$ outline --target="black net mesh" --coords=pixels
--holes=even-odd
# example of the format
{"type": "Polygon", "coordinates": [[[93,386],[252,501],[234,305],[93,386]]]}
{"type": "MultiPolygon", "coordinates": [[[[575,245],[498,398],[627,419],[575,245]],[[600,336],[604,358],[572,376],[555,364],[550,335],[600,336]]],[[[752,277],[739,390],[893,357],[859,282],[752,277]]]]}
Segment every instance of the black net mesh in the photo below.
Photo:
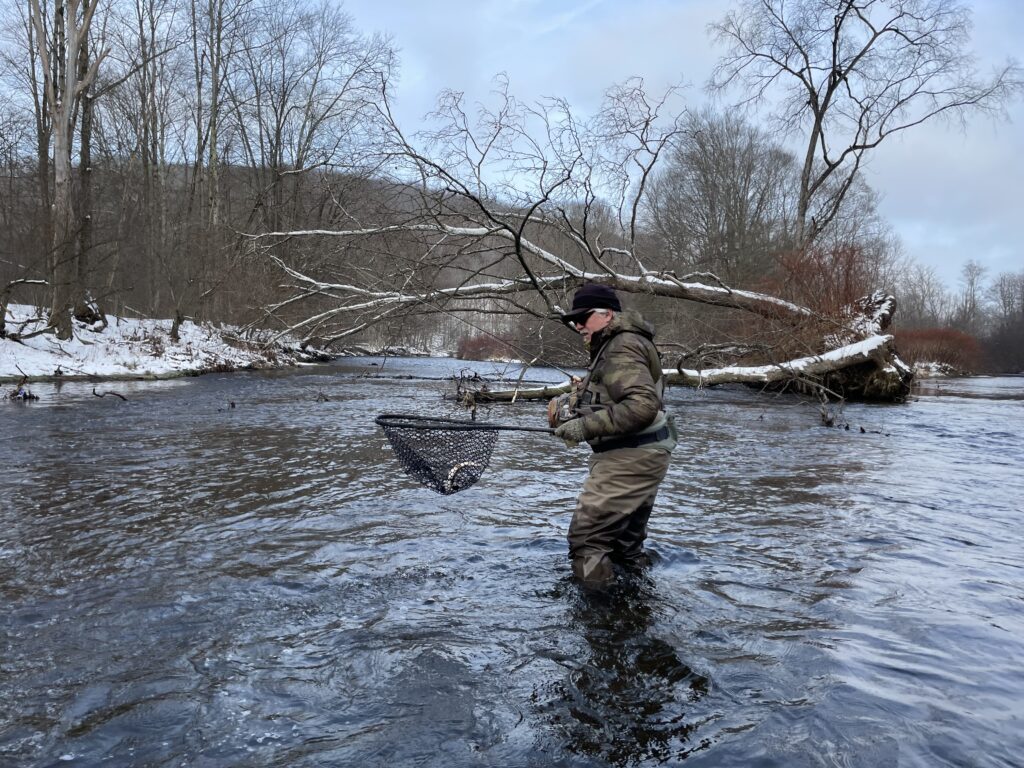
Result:
{"type": "Polygon", "coordinates": [[[441,494],[450,495],[469,488],[479,480],[489,463],[497,438],[497,431],[484,424],[428,417],[389,415],[381,415],[374,421],[382,427],[386,437],[405,472],[425,486],[441,494]]]}

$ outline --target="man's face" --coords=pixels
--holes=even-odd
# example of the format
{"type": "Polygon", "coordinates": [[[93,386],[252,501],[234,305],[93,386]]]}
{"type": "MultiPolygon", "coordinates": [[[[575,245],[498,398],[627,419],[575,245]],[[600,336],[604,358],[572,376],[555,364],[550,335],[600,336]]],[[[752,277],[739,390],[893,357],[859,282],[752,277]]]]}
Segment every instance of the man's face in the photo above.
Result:
{"type": "Polygon", "coordinates": [[[604,329],[611,321],[614,316],[614,312],[606,309],[595,309],[587,316],[583,322],[575,322],[574,325],[577,331],[583,336],[585,343],[589,344],[593,334],[604,329]]]}

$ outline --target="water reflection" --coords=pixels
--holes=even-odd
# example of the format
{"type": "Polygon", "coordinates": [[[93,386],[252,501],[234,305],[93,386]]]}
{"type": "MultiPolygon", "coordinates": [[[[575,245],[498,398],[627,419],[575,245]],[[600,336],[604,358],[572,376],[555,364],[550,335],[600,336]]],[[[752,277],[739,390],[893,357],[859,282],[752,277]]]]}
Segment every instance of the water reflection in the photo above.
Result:
{"type": "Polygon", "coordinates": [[[691,705],[709,692],[710,682],[680,659],[675,647],[657,635],[656,626],[661,601],[654,581],[643,571],[620,574],[616,584],[605,590],[591,590],[567,581],[559,589],[568,604],[569,631],[578,633],[583,641],[583,657],[573,661],[564,677],[535,690],[532,701],[566,751],[618,767],[683,758],[703,744],[692,742],[698,724],[691,716],[691,705]]]}

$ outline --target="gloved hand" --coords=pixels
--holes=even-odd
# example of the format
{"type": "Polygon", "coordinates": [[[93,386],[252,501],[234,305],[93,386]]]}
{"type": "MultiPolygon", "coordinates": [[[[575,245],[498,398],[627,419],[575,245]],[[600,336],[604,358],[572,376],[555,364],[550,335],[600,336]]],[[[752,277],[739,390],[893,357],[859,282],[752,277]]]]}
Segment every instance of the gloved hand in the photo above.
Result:
{"type": "Polygon", "coordinates": [[[585,436],[583,422],[583,418],[577,418],[566,422],[561,425],[555,430],[554,434],[565,442],[568,447],[573,447],[586,440],[585,436]]]}

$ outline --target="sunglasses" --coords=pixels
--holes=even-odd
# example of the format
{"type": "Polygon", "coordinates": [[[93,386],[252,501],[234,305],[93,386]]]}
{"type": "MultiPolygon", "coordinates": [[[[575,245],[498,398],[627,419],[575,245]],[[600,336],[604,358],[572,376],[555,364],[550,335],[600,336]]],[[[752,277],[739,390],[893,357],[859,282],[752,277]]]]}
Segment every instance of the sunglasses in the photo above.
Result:
{"type": "Polygon", "coordinates": [[[571,321],[572,325],[577,328],[583,328],[593,314],[597,314],[603,316],[608,314],[608,310],[604,309],[592,309],[587,312],[582,318],[571,321]]]}

